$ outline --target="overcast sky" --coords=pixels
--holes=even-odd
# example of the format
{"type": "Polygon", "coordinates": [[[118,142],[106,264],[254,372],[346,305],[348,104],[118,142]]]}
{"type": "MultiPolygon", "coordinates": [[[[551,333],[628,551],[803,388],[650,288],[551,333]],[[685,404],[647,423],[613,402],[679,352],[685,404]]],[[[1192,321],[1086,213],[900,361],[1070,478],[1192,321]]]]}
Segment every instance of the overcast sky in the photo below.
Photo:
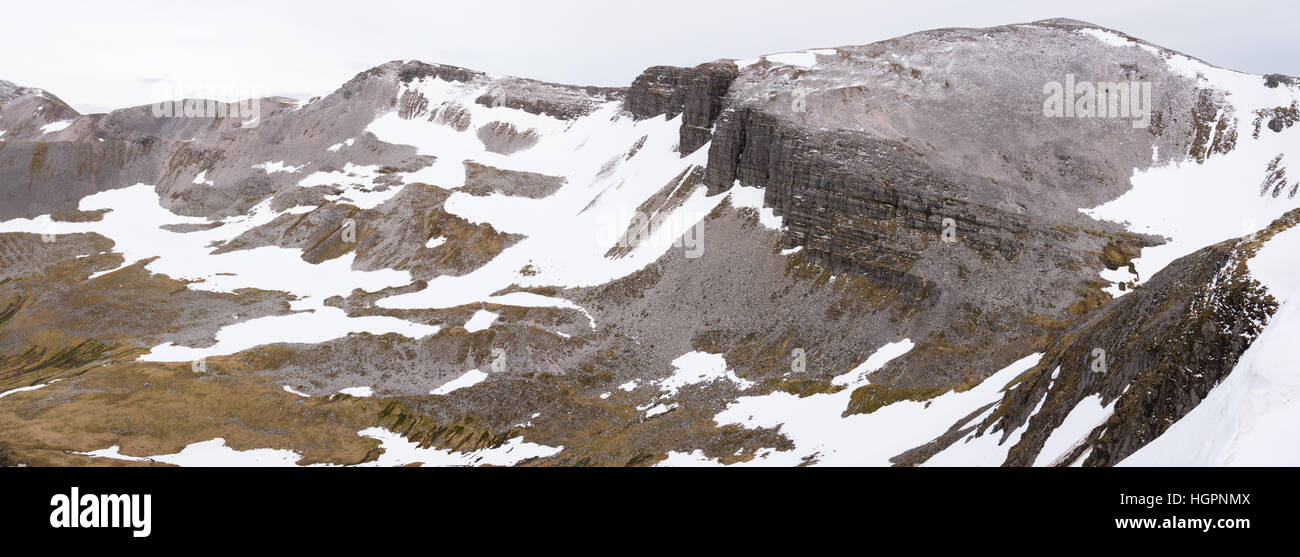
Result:
{"type": "Polygon", "coordinates": [[[258,94],[304,97],[330,92],[359,72],[393,59],[415,59],[570,84],[627,86],[645,67],[658,64],[691,65],[720,58],[744,58],[768,53],[871,42],[938,27],[983,27],[1057,17],[1078,19],[1110,27],[1225,67],[1255,73],[1300,74],[1300,52],[1293,25],[1300,20],[1300,3],[1274,0],[1190,1],[1045,1],[714,0],[588,1],[581,0],[335,1],[245,1],[202,2],[41,0],[6,3],[4,41],[0,54],[0,79],[49,90],[85,113],[151,103],[160,92],[159,82],[257,89],[258,94]]]}

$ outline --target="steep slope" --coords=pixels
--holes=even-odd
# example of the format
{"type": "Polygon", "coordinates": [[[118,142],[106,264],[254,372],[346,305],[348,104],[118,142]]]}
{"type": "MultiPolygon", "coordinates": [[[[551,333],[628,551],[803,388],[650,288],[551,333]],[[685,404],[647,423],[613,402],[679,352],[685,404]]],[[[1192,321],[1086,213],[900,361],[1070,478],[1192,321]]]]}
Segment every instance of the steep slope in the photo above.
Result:
{"type": "Polygon", "coordinates": [[[1297,432],[1297,379],[1294,362],[1300,361],[1300,352],[1293,342],[1297,334],[1296,298],[1299,293],[1295,269],[1300,237],[1300,228],[1295,227],[1300,215],[1292,211],[1287,220],[1274,226],[1263,243],[1246,262],[1249,275],[1269,291],[1279,305],[1276,312],[1237,361],[1231,372],[1194,408],[1160,436],[1122,461],[1121,465],[1148,466],[1259,466],[1296,464],[1300,459],[1293,442],[1297,432]]]}
{"type": "MultiPolygon", "coordinates": [[[[1178,73],[1197,79],[1198,87],[1223,91],[1228,104],[1216,110],[1218,121],[1253,122],[1233,137],[1231,150],[1212,150],[1232,126],[1195,136],[1188,156],[1195,162],[1134,170],[1133,189],[1119,198],[1086,212],[1092,216],[1126,222],[1132,231],[1165,235],[1167,243],[1144,250],[1128,269],[1105,273],[1114,280],[1153,278],[1135,292],[1085,317],[1084,323],[1067,333],[1042,362],[1009,390],[1002,403],[968,437],[930,462],[960,463],[973,452],[996,451],[1010,465],[1114,465],[1155,438],[1199,404],[1231,374],[1239,358],[1264,327],[1287,289],[1258,282],[1244,265],[1267,239],[1291,226],[1294,216],[1281,216],[1298,204],[1289,192],[1282,162],[1300,146],[1284,119],[1296,101],[1297,91],[1275,76],[1251,76],[1212,67],[1174,54],[1168,61],[1178,73]]],[[[903,460],[913,463],[959,436],[950,434],[903,460]]],[[[1274,261],[1283,268],[1299,263],[1291,254],[1274,261]]],[[[1194,109],[1193,121],[1203,120],[1209,109],[1194,109]]],[[[1114,36],[1098,35],[1107,41],[1118,42],[1114,36]]]]}
{"type": "Polygon", "coordinates": [[[931,455],[938,448],[948,447],[926,462],[933,464],[962,464],[974,454],[995,454],[1008,465],[1113,465],[1156,437],[1200,402],[1229,372],[1275,310],[1276,302],[1259,283],[1247,276],[1241,265],[1257,245],[1232,241],[1207,248],[1174,262],[1137,290],[1087,315],[1080,325],[1070,330],[1030,369],[1003,387],[1004,396],[981,421],[952,432],[899,462],[914,463],[931,455]]]}

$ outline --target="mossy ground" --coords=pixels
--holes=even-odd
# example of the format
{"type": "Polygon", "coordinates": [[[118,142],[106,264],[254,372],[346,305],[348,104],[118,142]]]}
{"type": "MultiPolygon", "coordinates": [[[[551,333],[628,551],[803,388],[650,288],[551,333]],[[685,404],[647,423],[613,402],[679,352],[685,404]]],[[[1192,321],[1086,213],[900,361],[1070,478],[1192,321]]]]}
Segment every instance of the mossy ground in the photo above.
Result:
{"type": "Polygon", "coordinates": [[[277,385],[218,361],[209,360],[207,373],[196,373],[187,366],[123,362],[99,366],[36,390],[16,393],[0,400],[0,438],[4,438],[13,460],[31,465],[116,465],[124,462],[71,454],[119,446],[122,454],[140,457],[176,453],[190,444],[220,437],[234,450],[266,448],[297,450],[303,457],[299,464],[325,463],[353,464],[375,457],[378,441],[358,436],[356,432],[376,423],[381,408],[378,401],[348,397],[307,399],[284,391],[277,385]]]}

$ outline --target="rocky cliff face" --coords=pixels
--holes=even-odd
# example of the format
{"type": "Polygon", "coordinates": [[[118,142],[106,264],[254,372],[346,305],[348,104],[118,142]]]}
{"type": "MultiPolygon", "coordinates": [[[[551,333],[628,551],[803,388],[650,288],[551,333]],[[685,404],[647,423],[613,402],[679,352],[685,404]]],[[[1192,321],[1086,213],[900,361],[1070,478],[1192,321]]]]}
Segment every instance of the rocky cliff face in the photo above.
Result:
{"type": "Polygon", "coordinates": [[[691,153],[710,141],[712,127],[723,107],[723,98],[738,73],[734,62],[723,60],[688,68],[657,66],[649,68],[636,78],[627,94],[626,108],[636,117],[641,119],[664,115],[669,119],[682,115],[679,150],[684,156],[691,153]]]}
{"type": "Polygon", "coordinates": [[[960,232],[964,246],[985,255],[1012,260],[1023,245],[1016,237],[1028,234],[1030,218],[981,203],[966,203],[952,195],[965,183],[978,183],[986,178],[953,173],[927,165],[923,154],[903,143],[883,140],[851,132],[810,133],[784,124],[772,116],[745,108],[728,114],[718,127],[717,137],[711,147],[705,184],[713,194],[729,189],[734,182],[764,188],[764,203],[789,221],[785,247],[803,247],[808,256],[818,259],[836,271],[866,275],[903,288],[911,296],[922,298],[929,287],[926,280],[907,273],[922,255],[926,241],[911,241],[900,230],[938,241],[948,218],[952,229],[960,232]]]}
{"type": "Polygon", "coordinates": [[[1174,262],[1136,291],[1099,308],[1063,334],[1035,365],[1005,387],[1002,399],[990,409],[986,419],[966,426],[898,459],[903,465],[923,462],[937,451],[990,435],[1009,447],[1004,464],[1010,466],[1051,465],[1113,466],[1156,437],[1198,405],[1233,369],[1242,353],[1259,334],[1277,308],[1277,303],[1259,282],[1251,278],[1244,263],[1272,236],[1295,225],[1298,213],[1293,212],[1253,239],[1216,244],[1174,262]],[[1074,423],[1069,433],[1056,433],[1079,407],[1102,409],[1090,422],[1074,423]]]}

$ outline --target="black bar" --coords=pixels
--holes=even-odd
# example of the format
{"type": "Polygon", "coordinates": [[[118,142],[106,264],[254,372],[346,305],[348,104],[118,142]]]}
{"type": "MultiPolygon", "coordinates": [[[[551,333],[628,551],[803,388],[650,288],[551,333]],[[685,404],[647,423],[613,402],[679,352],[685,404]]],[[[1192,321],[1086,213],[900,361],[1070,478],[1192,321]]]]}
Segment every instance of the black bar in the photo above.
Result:
{"type": "Polygon", "coordinates": [[[756,534],[795,533],[799,530],[917,540],[938,536],[991,542],[1038,531],[1091,542],[1109,539],[1131,540],[1224,541],[1280,537],[1294,530],[1296,485],[1289,469],[814,469],[348,469],[8,468],[0,472],[6,495],[0,530],[9,535],[65,543],[93,542],[139,548],[214,538],[230,543],[271,539],[307,546],[341,538],[397,540],[424,532],[457,532],[467,540],[505,528],[522,543],[530,536],[604,538],[684,535],[698,528],[738,533],[737,544],[756,534]],[[80,494],[150,494],[151,530],[147,537],[134,537],[132,528],[51,527],[52,496],[70,493],[74,485],[80,494]],[[1233,521],[1207,531],[1163,520],[1207,519],[1233,521]],[[1153,528],[1117,529],[1116,519],[1158,519],[1153,528]],[[1170,504],[1170,493],[1182,497],[1182,504],[1170,504]]]}

